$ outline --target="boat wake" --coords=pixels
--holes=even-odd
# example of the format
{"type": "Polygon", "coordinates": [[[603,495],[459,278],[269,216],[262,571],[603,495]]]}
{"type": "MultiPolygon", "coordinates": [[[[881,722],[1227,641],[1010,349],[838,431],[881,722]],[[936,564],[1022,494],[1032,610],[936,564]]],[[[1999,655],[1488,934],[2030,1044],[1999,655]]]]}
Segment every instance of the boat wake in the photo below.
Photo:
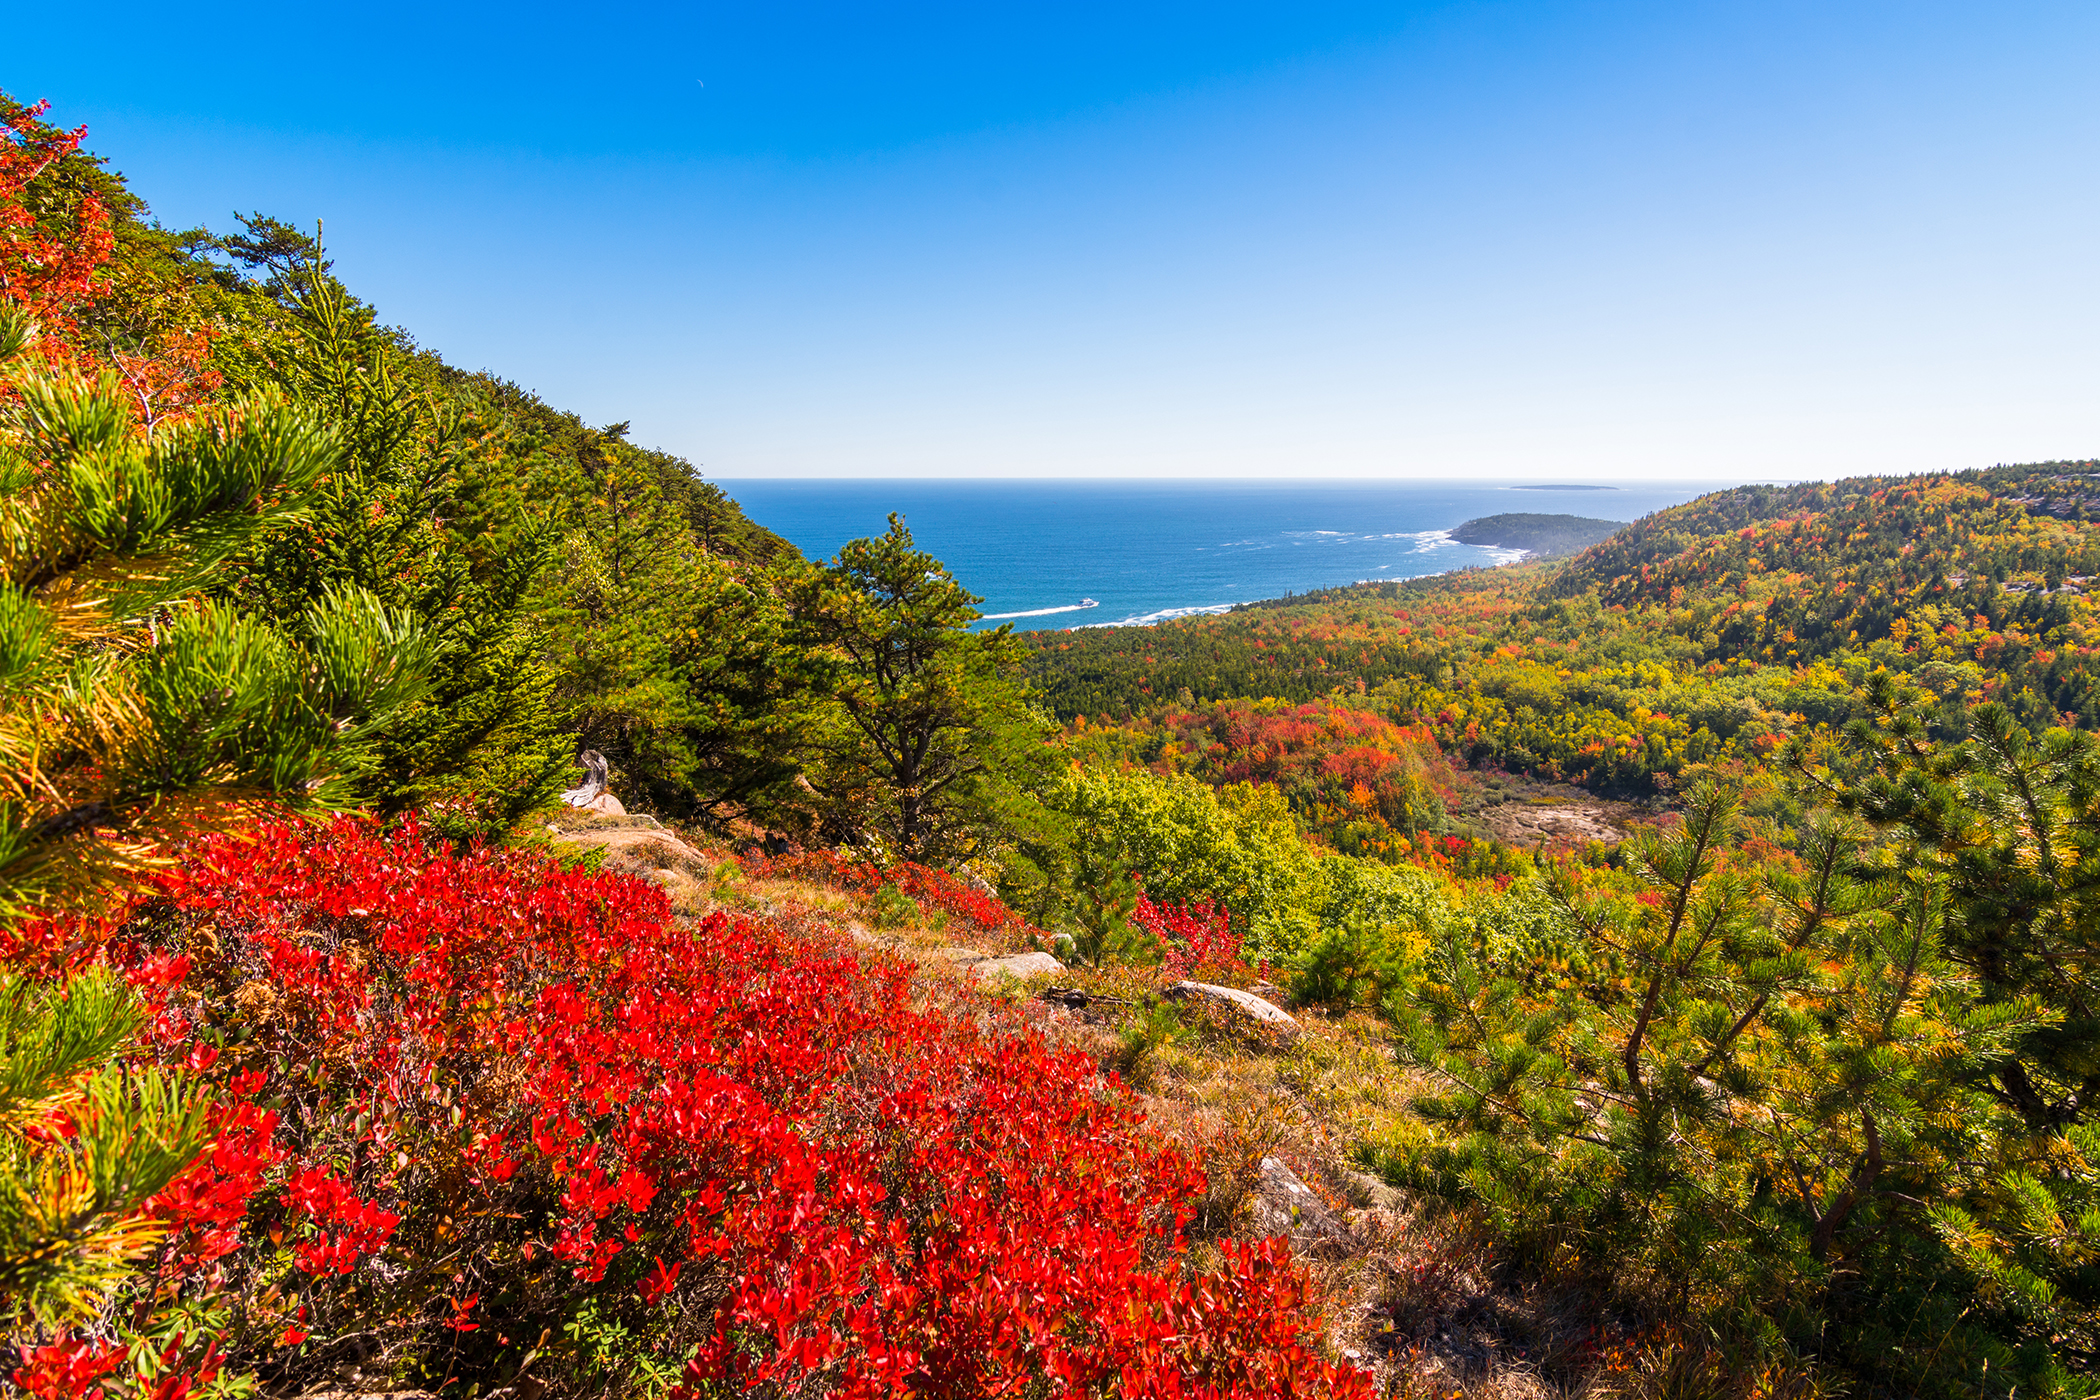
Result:
{"type": "Polygon", "coordinates": [[[1032,610],[980,615],[979,620],[1006,620],[1054,615],[1069,612],[1091,609],[1099,606],[1098,602],[1090,598],[1084,598],[1077,603],[1032,610]]]}

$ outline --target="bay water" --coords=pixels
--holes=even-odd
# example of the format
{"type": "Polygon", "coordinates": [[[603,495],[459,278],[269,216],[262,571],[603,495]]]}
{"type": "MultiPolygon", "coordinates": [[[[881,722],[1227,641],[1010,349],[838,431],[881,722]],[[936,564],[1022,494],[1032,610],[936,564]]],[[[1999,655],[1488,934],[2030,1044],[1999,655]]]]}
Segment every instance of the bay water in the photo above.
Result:
{"type": "Polygon", "coordinates": [[[719,479],[752,519],[782,535],[813,559],[827,559],[853,538],[881,534],[891,511],[903,515],[919,546],[940,558],[963,585],[983,599],[984,627],[1008,621],[1018,629],[1145,624],[1362,580],[1396,579],[1512,561],[1515,552],[1458,544],[1447,532],[1470,519],[1520,511],[1627,521],[1735,482],[1592,482],[1587,489],[1520,482],[1400,481],[801,480],[719,479]]]}

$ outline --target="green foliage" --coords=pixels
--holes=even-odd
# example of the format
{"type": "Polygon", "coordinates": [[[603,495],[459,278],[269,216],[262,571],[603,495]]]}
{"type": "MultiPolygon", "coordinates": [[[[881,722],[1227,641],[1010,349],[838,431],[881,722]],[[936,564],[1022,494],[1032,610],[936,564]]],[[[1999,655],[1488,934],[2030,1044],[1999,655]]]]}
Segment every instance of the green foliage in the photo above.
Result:
{"type": "Polygon", "coordinates": [[[869,898],[868,909],[870,920],[877,928],[885,929],[915,926],[922,922],[923,912],[920,906],[894,884],[884,884],[869,898]]]}
{"type": "Polygon", "coordinates": [[[360,590],[320,590],[274,622],[187,597],[217,562],[271,522],[292,519],[337,455],[334,437],[310,416],[267,394],[239,402],[219,415],[141,432],[114,381],[15,375],[18,402],[0,436],[0,891],[0,917],[94,899],[102,882],[145,861],[173,836],[241,816],[255,800],[327,805],[345,802],[387,728],[423,688],[429,645],[414,620],[360,590]]]}
{"type": "Polygon", "coordinates": [[[652,1343],[658,1339],[640,1335],[629,1323],[601,1312],[597,1298],[588,1299],[562,1329],[563,1340],[573,1356],[575,1369],[586,1386],[599,1393],[651,1397],[667,1394],[680,1379],[681,1368],[667,1363],[652,1343]]]}
{"type": "Polygon", "coordinates": [[[1796,744],[1789,756],[1812,783],[1890,832],[1890,862],[1924,880],[1947,907],[1946,951],[1978,985],[1978,1011],[2010,1028],[2002,1051],[1963,1065],[1964,1080],[1996,1110],[1997,1136],[1968,1191],[1936,1203],[1932,1218],[1942,1241],[1973,1273],[1983,1296],[2018,1315],[2029,1336],[2048,1335],[2057,1348],[2100,1359],[2100,1285],[2091,1264],[2100,1254],[2100,1141],[2093,1098],[2100,1085],[2100,1025],[2093,979],[2100,952],[2100,753],[2091,734],[2058,728],[2031,735],[2002,704],[1977,706],[1955,735],[1947,735],[1937,698],[1883,671],[1865,678],[1863,712],[1840,743],[1796,744]]]}
{"type": "MultiPolygon", "coordinates": [[[[1682,826],[1628,843],[1624,873],[1557,867],[1528,926],[1487,928],[1454,921],[1434,939],[1414,998],[1389,1008],[1408,1027],[1415,1056],[1446,1088],[1420,1105],[1450,1135],[1406,1169],[1418,1182],[1477,1202],[1502,1231],[1535,1251],[1576,1238],[1586,1259],[1610,1262],[1620,1287],[1666,1291],[1742,1346],[1778,1347],[1886,1319],[1893,1294],[1935,1277],[1959,1288],[1963,1273],[1945,1247],[1951,1227],[1923,1207],[1987,1189],[1975,1173],[2000,1141],[1986,1100],[1969,1087],[1972,1076],[2048,1015],[2034,1002],[1978,1005],[1972,979],[1946,954],[1944,901],[1928,882],[1866,868],[1859,829],[1835,818],[1809,819],[1792,851],[1741,841],[1735,794],[1708,783],[1690,793],[1682,826]]],[[[2006,1357],[1989,1332],[1952,1318],[1940,1378],[2006,1357]]],[[[1858,1358],[1898,1373],[1907,1362],[1858,1358]]]]}
{"type": "Polygon", "coordinates": [[[1144,1056],[1182,1040],[1190,1034],[1191,1028],[1185,1024],[1176,1005],[1168,1000],[1146,1001],[1129,1015],[1118,1033],[1123,1061],[1134,1063],[1144,1056]]]}
{"type": "Polygon", "coordinates": [[[140,1016],[128,992],[112,974],[97,969],[59,983],[39,984],[11,974],[0,974],[0,1328],[17,1333],[36,1327],[57,1327],[92,1317],[163,1231],[159,1221],[138,1215],[139,1207],[191,1162],[207,1140],[207,1100],[189,1091],[177,1074],[156,1068],[125,1070],[113,1061],[138,1028],[140,1016]]]}
{"type": "Polygon", "coordinates": [[[1390,924],[1379,923],[1354,911],[1339,925],[1319,931],[1291,959],[1286,981],[1294,1001],[1343,1011],[1362,1006],[1376,1007],[1402,991],[1409,981],[1415,950],[1413,940],[1390,924]]]}
{"type": "Polygon", "coordinates": [[[1312,910],[1320,874],[1316,855],[1303,841],[1275,789],[1243,786],[1220,793],[1186,775],[1161,778],[1147,772],[1073,767],[1051,791],[1048,801],[1069,819],[1071,860],[1087,889],[1087,876],[1106,863],[1137,873],[1150,897],[1165,904],[1215,900],[1227,905],[1243,925],[1244,955],[1250,960],[1283,956],[1317,922],[1312,910]]]}
{"type": "Polygon", "coordinates": [[[790,638],[788,609],[774,580],[755,565],[711,551],[648,458],[610,431],[583,439],[576,458],[590,489],[572,508],[545,615],[559,680],[554,703],[581,744],[604,752],[624,775],[626,793],[670,817],[716,821],[754,807],[766,815],[783,800],[807,732],[818,723],[824,669],[790,638]]]}
{"type": "Polygon", "coordinates": [[[271,530],[240,562],[224,586],[224,596],[265,617],[287,619],[329,589],[358,588],[416,619],[433,653],[432,688],[404,712],[373,755],[368,787],[383,811],[422,807],[443,827],[462,833],[505,829],[557,789],[570,751],[549,704],[554,679],[540,659],[541,641],[527,605],[549,541],[547,527],[531,519],[513,481],[506,491],[495,480],[515,471],[502,424],[417,382],[399,346],[330,273],[318,242],[271,220],[251,217],[247,234],[221,244],[242,264],[266,273],[256,293],[269,299],[277,338],[267,371],[284,392],[333,424],[345,449],[342,464],[321,478],[305,518],[271,530]]]}
{"type": "Polygon", "coordinates": [[[886,858],[936,862],[963,860],[998,843],[1006,829],[1033,804],[1028,792],[1045,760],[1046,725],[1027,705],[1016,673],[1020,657],[1007,628],[971,634],[975,601],[933,557],[917,549],[900,516],[892,515],[885,536],[849,542],[829,568],[806,575],[795,586],[797,638],[830,665],[830,717],[814,735],[809,784],[819,800],[814,815],[819,830],[835,841],[873,847],[886,858]]]}

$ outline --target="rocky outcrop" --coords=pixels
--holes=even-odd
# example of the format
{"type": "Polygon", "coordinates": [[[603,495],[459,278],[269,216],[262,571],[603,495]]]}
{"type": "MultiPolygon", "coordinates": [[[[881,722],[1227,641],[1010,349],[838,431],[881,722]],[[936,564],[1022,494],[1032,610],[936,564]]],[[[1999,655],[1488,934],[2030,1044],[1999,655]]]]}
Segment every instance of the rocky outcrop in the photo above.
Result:
{"type": "Polygon", "coordinates": [[[712,880],[709,858],[648,815],[623,815],[616,817],[594,817],[566,828],[550,824],[547,831],[560,847],[603,850],[605,866],[643,877],[664,888],[676,908],[682,909],[699,900],[712,880]]]}
{"type": "Polygon", "coordinates": [[[959,965],[966,974],[979,980],[994,981],[1006,976],[1021,981],[1065,971],[1065,965],[1050,954],[1040,951],[1013,955],[997,956],[966,948],[950,948],[942,951],[941,955],[959,965]]]}

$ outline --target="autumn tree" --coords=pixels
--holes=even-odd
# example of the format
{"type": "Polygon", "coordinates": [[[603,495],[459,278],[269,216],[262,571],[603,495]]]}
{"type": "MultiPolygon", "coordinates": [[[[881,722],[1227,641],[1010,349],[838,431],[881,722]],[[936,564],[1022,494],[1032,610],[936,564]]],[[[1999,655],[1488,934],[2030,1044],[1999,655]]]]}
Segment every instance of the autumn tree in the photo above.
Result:
{"type": "Polygon", "coordinates": [[[65,359],[71,351],[77,310],[92,298],[115,244],[109,182],[80,148],[86,128],[65,132],[42,121],[49,103],[26,105],[0,92],[0,302],[10,303],[40,328],[41,334],[27,352],[45,359],[65,359]]]}

